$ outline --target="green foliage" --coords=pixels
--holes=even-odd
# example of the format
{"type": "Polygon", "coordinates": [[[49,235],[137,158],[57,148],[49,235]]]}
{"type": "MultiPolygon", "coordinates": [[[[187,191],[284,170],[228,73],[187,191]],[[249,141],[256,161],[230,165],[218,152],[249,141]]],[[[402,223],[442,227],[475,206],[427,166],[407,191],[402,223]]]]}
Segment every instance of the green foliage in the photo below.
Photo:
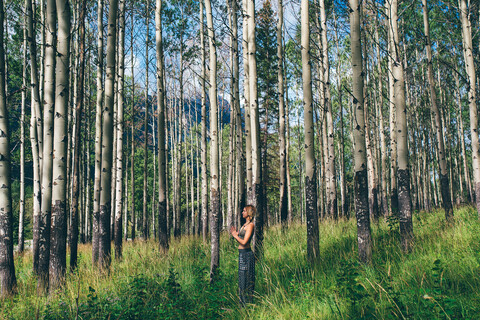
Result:
{"type": "Polygon", "coordinates": [[[352,261],[346,261],[342,263],[338,274],[337,275],[337,288],[338,294],[344,297],[349,305],[349,314],[357,314],[359,319],[367,319],[373,310],[371,303],[370,295],[367,291],[364,284],[359,281],[360,275],[359,271],[360,267],[359,263],[356,259],[352,261]]]}
{"type": "Polygon", "coordinates": [[[32,258],[28,253],[16,259],[16,269],[19,281],[19,296],[3,300],[0,306],[0,318],[17,319],[104,319],[289,319],[477,319],[480,282],[480,226],[474,209],[466,207],[455,211],[456,225],[443,224],[444,212],[420,213],[421,219],[414,219],[416,234],[416,248],[408,255],[402,254],[397,237],[392,236],[388,223],[384,221],[372,226],[374,244],[372,265],[364,265],[357,262],[355,221],[323,222],[320,226],[320,260],[312,266],[306,259],[306,233],[304,225],[293,225],[284,233],[278,226],[266,230],[264,258],[256,264],[255,303],[243,308],[238,304],[237,289],[237,273],[238,261],[236,245],[226,234],[222,235],[220,249],[220,268],[213,284],[209,282],[210,246],[194,236],[172,241],[168,255],[157,252],[158,244],[153,241],[125,243],[123,261],[113,263],[109,273],[103,274],[91,266],[91,246],[80,246],[81,258],[77,272],[67,274],[67,283],[63,290],[48,297],[36,297],[36,280],[31,270],[32,258]]]}

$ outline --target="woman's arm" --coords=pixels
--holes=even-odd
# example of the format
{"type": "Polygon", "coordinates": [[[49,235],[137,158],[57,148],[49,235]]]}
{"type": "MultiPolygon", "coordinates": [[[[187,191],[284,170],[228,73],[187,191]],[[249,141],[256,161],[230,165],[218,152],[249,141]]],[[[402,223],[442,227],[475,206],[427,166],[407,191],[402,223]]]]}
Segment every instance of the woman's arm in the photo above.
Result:
{"type": "Polygon", "coordinates": [[[252,238],[254,225],[255,224],[251,223],[246,226],[246,227],[244,239],[242,239],[238,236],[238,232],[234,229],[232,230],[231,228],[231,233],[232,235],[240,245],[244,245],[243,246],[249,243],[251,236],[252,238]]]}

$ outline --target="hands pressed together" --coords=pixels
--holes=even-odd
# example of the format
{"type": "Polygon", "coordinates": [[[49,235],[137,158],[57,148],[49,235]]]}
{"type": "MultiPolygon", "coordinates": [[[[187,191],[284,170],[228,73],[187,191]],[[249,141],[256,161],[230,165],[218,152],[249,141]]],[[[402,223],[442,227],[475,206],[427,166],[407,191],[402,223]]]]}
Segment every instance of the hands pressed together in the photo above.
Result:
{"type": "Polygon", "coordinates": [[[230,234],[234,237],[238,236],[238,233],[235,227],[233,226],[231,226],[230,229],[230,234]]]}

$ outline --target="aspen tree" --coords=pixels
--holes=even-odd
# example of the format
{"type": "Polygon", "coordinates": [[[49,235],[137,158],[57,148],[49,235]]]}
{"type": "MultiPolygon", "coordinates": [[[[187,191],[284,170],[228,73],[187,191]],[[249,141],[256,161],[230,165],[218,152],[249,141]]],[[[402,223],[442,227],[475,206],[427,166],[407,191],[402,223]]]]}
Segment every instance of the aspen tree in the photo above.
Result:
{"type": "Polygon", "coordinates": [[[22,85],[24,89],[21,94],[21,106],[20,129],[20,188],[19,203],[18,226],[18,247],[17,251],[21,254],[24,250],[24,224],[25,202],[25,117],[26,99],[27,77],[27,22],[27,14],[24,18],[23,37],[23,54],[22,77],[22,85]]]}
{"type": "Polygon", "coordinates": [[[304,119],[305,141],[304,139],[305,151],[305,186],[307,233],[307,256],[310,261],[314,261],[319,255],[319,231],[318,224],[316,180],[316,169],[314,153],[314,133],[312,99],[312,84],[310,60],[310,37],[309,14],[309,0],[301,0],[301,46],[302,68],[303,91],[304,119]]]}
{"type": "Polygon", "coordinates": [[[278,67],[277,74],[278,78],[279,108],[279,142],[280,164],[280,182],[279,180],[280,188],[279,214],[282,227],[285,228],[288,224],[288,206],[287,183],[286,133],[285,114],[286,113],[285,102],[284,73],[283,64],[284,64],[283,47],[283,26],[284,22],[283,15],[283,0],[278,0],[278,11],[277,34],[277,47],[278,67]]]}
{"type": "Polygon", "coordinates": [[[131,238],[134,242],[136,235],[136,222],[135,195],[135,177],[134,172],[135,164],[135,85],[134,52],[133,50],[134,46],[134,9],[132,5],[131,20],[131,58],[132,90],[131,113],[131,166],[130,170],[131,180],[131,219],[132,226],[131,227],[131,238]]]}
{"type": "Polygon", "coordinates": [[[207,116],[206,97],[206,78],[205,51],[204,28],[204,0],[199,0],[199,7],[200,33],[202,73],[200,77],[201,95],[201,209],[200,211],[202,223],[202,233],[203,241],[206,242],[208,229],[208,200],[207,177],[207,133],[206,120],[207,116]]]}
{"type": "Polygon", "coordinates": [[[40,231],[39,238],[38,291],[41,292],[46,292],[48,288],[49,261],[50,259],[50,232],[52,199],[52,165],[53,143],[53,123],[55,92],[55,63],[56,41],[56,7],[55,0],[47,0],[46,19],[47,21],[45,43],[46,43],[44,66],[45,73],[44,78],[44,100],[43,109],[44,113],[43,148],[42,189],[41,214],[39,228],[40,231]]]}
{"type": "Polygon", "coordinates": [[[406,115],[405,86],[403,64],[402,58],[400,54],[400,48],[397,18],[398,4],[398,0],[392,0],[389,7],[390,13],[390,25],[393,41],[392,45],[393,59],[393,71],[396,115],[397,151],[397,163],[398,204],[401,242],[403,251],[408,253],[411,249],[413,244],[413,229],[410,192],[410,175],[408,165],[408,147],[407,140],[408,136],[406,115]]]}
{"type": "Polygon", "coordinates": [[[243,141],[242,124],[240,104],[240,95],[239,82],[240,78],[239,67],[238,38],[238,4],[237,0],[232,0],[232,32],[233,44],[232,42],[233,50],[233,72],[232,85],[234,89],[233,92],[235,104],[235,124],[236,144],[235,148],[236,152],[235,163],[236,181],[235,185],[236,185],[234,213],[234,216],[238,222],[238,213],[242,210],[245,205],[245,156],[243,148],[243,141]]]}
{"type": "Polygon", "coordinates": [[[340,69],[341,53],[339,49],[338,31],[338,27],[336,15],[334,9],[333,15],[335,27],[335,34],[334,32],[336,46],[337,56],[336,71],[337,79],[338,101],[340,108],[339,116],[340,120],[339,126],[340,126],[339,144],[340,180],[340,190],[341,204],[340,217],[348,217],[347,191],[345,178],[345,174],[344,145],[344,119],[343,96],[343,91],[341,87],[342,79],[340,69]]]}
{"type": "Polygon", "coordinates": [[[166,149],[165,151],[166,139],[165,135],[166,129],[165,109],[164,100],[165,91],[164,86],[164,61],[162,37],[162,0],[156,0],[155,16],[156,34],[156,68],[157,90],[158,130],[158,144],[159,196],[159,213],[158,220],[159,224],[158,228],[159,234],[159,251],[166,252],[169,246],[167,224],[168,211],[167,210],[167,192],[168,186],[166,166],[166,149]]]}
{"type": "Polygon", "coordinates": [[[392,0],[386,0],[385,4],[388,39],[388,69],[389,115],[390,137],[390,190],[390,205],[391,213],[396,215],[398,212],[398,201],[397,178],[397,140],[396,117],[395,94],[394,88],[393,65],[393,58],[395,54],[395,49],[392,30],[391,3],[392,0]]]}
{"type": "Polygon", "coordinates": [[[10,175],[11,171],[10,166],[10,138],[8,116],[6,84],[5,86],[6,76],[4,46],[4,31],[3,27],[4,17],[4,12],[3,1],[0,1],[0,134],[0,183],[2,186],[0,194],[0,292],[0,296],[4,297],[12,295],[16,292],[17,283],[15,274],[13,244],[13,226],[11,188],[10,175]]]}
{"type": "Polygon", "coordinates": [[[470,115],[471,147],[472,145],[472,165],[475,188],[474,187],[477,212],[480,219],[480,150],[478,128],[478,114],[476,102],[476,76],[473,56],[472,35],[472,29],[469,14],[468,16],[467,0],[459,0],[459,9],[461,18],[462,30],[463,48],[465,60],[465,66],[468,77],[468,99],[470,115]]]}
{"type": "Polygon", "coordinates": [[[361,7],[358,0],[349,0],[350,12],[351,43],[352,57],[352,86],[354,118],[354,129],[353,133],[354,141],[354,160],[355,176],[354,180],[355,196],[355,208],[357,223],[357,235],[359,259],[364,263],[370,263],[372,256],[372,243],[370,227],[370,220],[368,202],[368,186],[367,173],[365,131],[364,106],[363,88],[364,84],[364,74],[362,64],[362,49],[360,29],[360,15],[361,7]]]}
{"type": "Polygon", "coordinates": [[[116,35],[116,19],[118,11],[118,0],[110,0],[108,19],[108,32],[107,39],[106,62],[105,101],[103,116],[102,133],[102,165],[100,203],[99,226],[99,260],[101,269],[105,269],[109,268],[111,260],[111,241],[110,218],[112,210],[111,205],[111,189],[113,134],[113,123],[114,91],[116,57],[115,53],[116,35]]]}
{"type": "Polygon", "coordinates": [[[148,152],[148,125],[149,103],[149,97],[148,92],[149,88],[149,26],[150,22],[149,19],[150,11],[149,4],[150,0],[146,0],[146,29],[145,52],[145,62],[146,66],[145,81],[145,100],[144,135],[144,153],[143,182],[143,214],[142,218],[143,226],[143,239],[147,240],[149,236],[147,208],[148,182],[147,176],[148,152]]]}
{"type": "Polygon", "coordinates": [[[217,94],[216,73],[217,75],[217,58],[211,1],[205,0],[205,4],[209,42],[210,60],[210,71],[209,73],[210,87],[209,95],[210,99],[210,136],[211,142],[210,151],[210,209],[210,222],[211,246],[210,282],[213,282],[216,275],[219,264],[220,244],[219,224],[220,208],[220,199],[219,186],[220,182],[219,169],[218,131],[217,94]]]}
{"type": "Polygon", "coordinates": [[[116,177],[116,186],[115,221],[114,226],[115,230],[114,234],[115,252],[116,261],[122,259],[122,243],[123,239],[122,232],[122,224],[123,204],[124,200],[123,193],[123,170],[124,166],[123,161],[123,135],[124,131],[123,127],[124,117],[124,74],[125,56],[124,52],[125,32],[125,0],[120,0],[119,5],[119,15],[118,19],[119,35],[119,53],[118,68],[119,72],[118,77],[117,106],[117,121],[116,125],[117,137],[116,146],[117,144],[116,163],[116,168],[117,172],[116,177]]]}
{"type": "Polygon", "coordinates": [[[257,214],[255,220],[255,233],[253,241],[255,253],[258,257],[262,255],[263,243],[264,200],[262,174],[260,135],[260,130],[258,106],[257,77],[256,48],[256,43],[255,32],[256,28],[255,19],[255,0],[248,0],[248,33],[249,75],[249,92],[251,143],[252,169],[252,199],[251,203],[257,208],[257,214]]]}
{"type": "Polygon", "coordinates": [[[30,138],[32,151],[33,165],[33,244],[32,248],[33,254],[33,272],[38,275],[39,253],[40,230],[41,224],[41,174],[43,151],[43,126],[39,85],[37,60],[36,41],[33,41],[36,37],[33,26],[33,19],[32,0],[26,0],[27,27],[27,37],[30,54],[31,101],[30,138]]]}
{"type": "Polygon", "coordinates": [[[68,101],[70,88],[69,81],[70,39],[70,5],[68,0],[56,0],[57,9],[58,31],[56,54],[55,87],[55,108],[54,127],[53,158],[52,162],[53,168],[53,173],[51,227],[51,239],[49,269],[49,292],[58,288],[65,282],[66,264],[67,220],[66,195],[67,197],[67,162],[66,164],[67,154],[68,132],[67,133],[68,101]]]}
{"type": "Polygon", "coordinates": [[[98,0],[97,11],[97,26],[98,30],[97,39],[97,58],[98,62],[97,67],[97,76],[96,80],[97,94],[96,100],[95,139],[95,163],[93,205],[92,226],[92,260],[94,265],[98,264],[99,252],[99,234],[100,200],[102,153],[102,129],[103,107],[104,92],[103,69],[104,60],[103,57],[103,40],[104,36],[103,21],[103,0],[98,0]]]}
{"type": "Polygon", "coordinates": [[[84,105],[84,86],[85,64],[85,20],[86,2],[80,2],[79,18],[78,37],[79,44],[78,48],[79,54],[79,65],[76,86],[77,84],[76,92],[77,91],[75,106],[75,126],[74,136],[72,140],[74,144],[73,157],[73,171],[72,184],[73,186],[71,202],[71,215],[72,217],[70,229],[70,267],[72,270],[76,268],[77,264],[78,230],[79,201],[80,177],[80,143],[81,139],[80,135],[81,127],[81,122],[84,105]]]}
{"type": "Polygon", "coordinates": [[[245,124],[245,139],[246,137],[245,146],[246,170],[246,179],[247,201],[250,204],[252,197],[252,153],[250,109],[250,75],[248,43],[249,43],[249,35],[248,26],[250,22],[248,8],[249,0],[242,0],[243,26],[242,45],[243,59],[244,79],[243,83],[244,93],[245,124]]]}

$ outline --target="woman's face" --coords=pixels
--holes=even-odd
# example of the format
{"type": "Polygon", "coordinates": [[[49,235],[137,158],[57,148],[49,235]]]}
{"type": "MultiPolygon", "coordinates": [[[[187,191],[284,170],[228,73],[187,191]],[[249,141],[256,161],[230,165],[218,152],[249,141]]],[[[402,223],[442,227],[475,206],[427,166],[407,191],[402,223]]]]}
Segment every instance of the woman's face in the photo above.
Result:
{"type": "Polygon", "coordinates": [[[246,208],[244,208],[242,212],[242,217],[245,219],[249,218],[248,217],[248,213],[246,208]]]}

